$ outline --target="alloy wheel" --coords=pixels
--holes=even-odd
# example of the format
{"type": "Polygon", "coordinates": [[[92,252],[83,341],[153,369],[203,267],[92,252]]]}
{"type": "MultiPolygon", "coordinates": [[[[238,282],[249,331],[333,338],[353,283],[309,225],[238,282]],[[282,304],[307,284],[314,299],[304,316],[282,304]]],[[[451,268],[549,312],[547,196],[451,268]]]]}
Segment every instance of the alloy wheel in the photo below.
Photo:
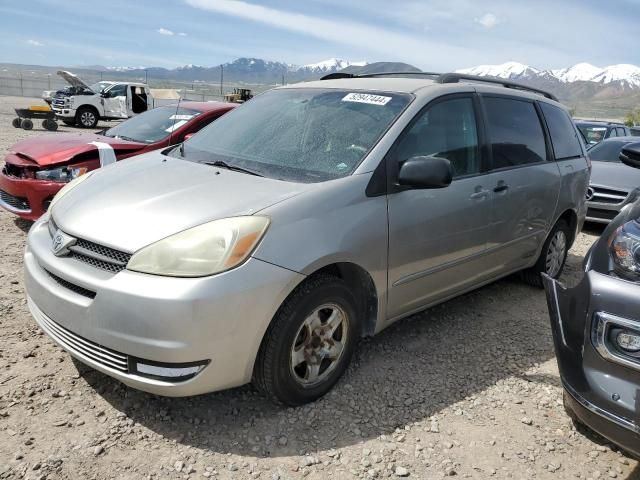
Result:
{"type": "Polygon", "coordinates": [[[95,121],[95,116],[92,112],[86,111],[81,114],[80,119],[81,124],[88,127],[94,125],[95,121]]]}
{"type": "Polygon", "coordinates": [[[336,304],[323,304],[315,309],[303,322],[296,335],[291,349],[290,364],[290,369],[294,379],[301,385],[308,388],[323,382],[337,366],[343,354],[347,340],[349,319],[344,310],[336,304]]]}
{"type": "Polygon", "coordinates": [[[567,238],[565,234],[562,230],[557,230],[548,246],[545,269],[547,274],[554,279],[559,274],[566,256],[567,238]]]}

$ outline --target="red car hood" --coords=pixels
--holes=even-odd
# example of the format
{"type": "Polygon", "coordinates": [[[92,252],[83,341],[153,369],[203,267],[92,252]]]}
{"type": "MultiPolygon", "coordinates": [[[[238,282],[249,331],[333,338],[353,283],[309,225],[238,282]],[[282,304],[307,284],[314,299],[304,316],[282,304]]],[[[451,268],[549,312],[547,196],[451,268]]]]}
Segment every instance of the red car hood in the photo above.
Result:
{"type": "Polygon", "coordinates": [[[46,166],[69,162],[77,155],[92,151],[97,151],[97,147],[90,142],[100,142],[110,144],[115,152],[116,158],[120,159],[120,156],[130,154],[149,146],[148,144],[127,141],[95,134],[81,133],[69,133],[67,134],[49,134],[24,140],[13,145],[9,150],[10,157],[14,155],[23,160],[31,160],[41,166],[46,166]]]}

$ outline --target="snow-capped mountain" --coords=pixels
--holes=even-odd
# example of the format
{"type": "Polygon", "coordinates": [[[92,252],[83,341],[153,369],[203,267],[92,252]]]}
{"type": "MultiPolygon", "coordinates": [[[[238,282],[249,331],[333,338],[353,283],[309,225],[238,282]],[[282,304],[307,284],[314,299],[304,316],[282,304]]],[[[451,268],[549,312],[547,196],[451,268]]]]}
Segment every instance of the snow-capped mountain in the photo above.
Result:
{"type": "Polygon", "coordinates": [[[346,68],[350,66],[363,66],[367,65],[367,62],[350,62],[346,60],[342,59],[334,58],[326,60],[316,63],[304,65],[297,68],[316,72],[334,72],[346,68]]]}
{"type": "Polygon", "coordinates": [[[524,64],[516,62],[509,62],[499,65],[481,65],[474,67],[465,69],[457,70],[458,73],[480,76],[490,76],[502,78],[515,79],[532,77],[537,76],[542,73],[542,71],[524,64]]]}
{"type": "Polygon", "coordinates": [[[516,62],[509,62],[499,65],[482,65],[457,71],[461,73],[483,76],[490,76],[514,80],[555,80],[564,84],[579,82],[592,82],[604,85],[614,83],[633,88],[640,88],[640,67],[633,65],[625,64],[613,65],[602,68],[586,63],[579,63],[568,68],[552,70],[543,70],[516,62]]]}

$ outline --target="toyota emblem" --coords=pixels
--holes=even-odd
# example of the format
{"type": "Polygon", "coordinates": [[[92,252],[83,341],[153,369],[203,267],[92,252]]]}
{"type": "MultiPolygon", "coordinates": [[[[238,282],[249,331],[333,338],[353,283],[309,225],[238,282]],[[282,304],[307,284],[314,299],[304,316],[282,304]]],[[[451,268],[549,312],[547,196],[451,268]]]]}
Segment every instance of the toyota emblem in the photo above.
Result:
{"type": "Polygon", "coordinates": [[[586,199],[588,200],[592,200],[595,194],[595,192],[593,188],[589,186],[586,192],[586,199]]]}
{"type": "Polygon", "coordinates": [[[76,242],[76,239],[64,233],[58,229],[53,236],[52,247],[53,254],[57,256],[62,256],[69,253],[69,249],[68,248],[76,242]]]}

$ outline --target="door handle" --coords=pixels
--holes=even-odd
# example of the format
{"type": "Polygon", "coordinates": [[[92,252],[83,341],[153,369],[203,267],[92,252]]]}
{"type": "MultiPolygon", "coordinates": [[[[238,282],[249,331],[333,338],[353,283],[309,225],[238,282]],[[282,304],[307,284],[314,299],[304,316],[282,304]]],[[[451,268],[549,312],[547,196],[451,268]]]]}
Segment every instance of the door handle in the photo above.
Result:
{"type": "Polygon", "coordinates": [[[502,182],[499,182],[497,186],[493,189],[494,192],[499,193],[508,190],[509,186],[506,184],[502,182]]]}
{"type": "Polygon", "coordinates": [[[479,199],[487,197],[489,193],[489,191],[484,189],[478,188],[477,188],[475,192],[471,194],[469,198],[472,199],[479,199]]]}

